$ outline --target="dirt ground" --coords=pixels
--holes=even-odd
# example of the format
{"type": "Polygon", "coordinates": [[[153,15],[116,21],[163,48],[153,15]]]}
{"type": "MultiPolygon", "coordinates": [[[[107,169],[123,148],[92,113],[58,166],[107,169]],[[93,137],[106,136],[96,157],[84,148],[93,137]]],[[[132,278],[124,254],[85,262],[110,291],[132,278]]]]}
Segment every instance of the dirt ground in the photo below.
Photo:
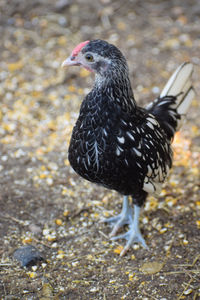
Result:
{"type": "Polygon", "coordinates": [[[199,191],[200,135],[200,103],[199,99],[200,87],[200,4],[199,0],[183,1],[179,0],[171,1],[119,1],[103,0],[99,1],[43,0],[32,1],[18,0],[0,0],[0,123],[0,299],[100,299],[104,300],[125,299],[158,299],[162,300],[181,299],[200,299],[200,195],[199,191]],[[109,240],[110,227],[100,222],[102,216],[112,216],[121,210],[122,197],[116,193],[90,183],[77,176],[70,167],[67,158],[67,152],[71,131],[78,114],[81,101],[92,85],[93,76],[81,68],[61,69],[60,64],[71,52],[75,45],[85,40],[97,38],[108,40],[118,46],[126,56],[130,69],[130,77],[137,101],[142,105],[157,97],[168,78],[178,65],[185,61],[191,61],[195,64],[194,83],[197,95],[191,106],[184,125],[174,140],[174,166],[170,176],[159,197],[149,196],[141,216],[141,229],[150,249],[149,252],[136,244],[122,259],[119,255],[125,242],[121,240],[114,242],[109,240]],[[43,253],[45,260],[32,267],[24,268],[13,258],[14,251],[24,245],[33,245],[43,253]]]}

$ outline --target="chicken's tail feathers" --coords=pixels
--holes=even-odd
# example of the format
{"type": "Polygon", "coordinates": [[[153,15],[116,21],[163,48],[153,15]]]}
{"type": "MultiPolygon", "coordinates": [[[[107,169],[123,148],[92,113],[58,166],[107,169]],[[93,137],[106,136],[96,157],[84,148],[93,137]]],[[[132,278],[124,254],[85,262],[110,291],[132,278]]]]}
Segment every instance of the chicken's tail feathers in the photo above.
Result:
{"type": "Polygon", "coordinates": [[[173,137],[175,132],[180,126],[183,118],[187,112],[192,101],[195,95],[194,88],[193,90],[192,82],[193,64],[189,62],[184,62],[186,63],[181,64],[172,75],[163,89],[160,95],[160,97],[148,105],[146,108],[151,114],[155,115],[160,124],[168,135],[169,139],[173,137]]]}
{"type": "Polygon", "coordinates": [[[186,114],[191,103],[195,95],[194,88],[193,90],[192,82],[193,64],[189,62],[184,62],[186,63],[181,64],[172,75],[163,89],[160,95],[160,99],[161,98],[168,96],[174,96],[177,98],[176,102],[176,106],[177,112],[181,115],[182,115],[186,114]]]}

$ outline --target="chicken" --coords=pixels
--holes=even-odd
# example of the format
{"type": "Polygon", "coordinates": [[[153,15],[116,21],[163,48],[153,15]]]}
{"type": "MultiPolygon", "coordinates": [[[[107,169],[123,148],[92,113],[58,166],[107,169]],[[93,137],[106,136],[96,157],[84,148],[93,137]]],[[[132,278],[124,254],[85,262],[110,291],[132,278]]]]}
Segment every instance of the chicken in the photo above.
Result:
{"type": "Polygon", "coordinates": [[[159,97],[145,108],[141,108],[136,104],[130,82],[126,59],[117,47],[102,40],[94,40],[81,43],[73,50],[71,55],[63,62],[62,66],[81,66],[95,73],[95,81],[92,89],[82,102],[79,116],[73,130],[69,150],[69,161],[73,169],[81,176],[90,181],[116,191],[124,196],[122,210],[119,215],[103,220],[113,225],[111,239],[127,239],[126,245],[122,251],[121,256],[136,242],[141,244],[144,248],[148,248],[139,228],[139,220],[140,210],[149,193],[159,193],[172,165],[172,152],[171,145],[173,137],[187,111],[194,96],[194,92],[191,81],[193,67],[192,63],[183,63],[170,78],[159,97]],[[127,224],[130,230],[122,234],[115,236],[119,229],[127,224]],[[131,196],[134,209],[129,201],[128,196],[131,196]]]}

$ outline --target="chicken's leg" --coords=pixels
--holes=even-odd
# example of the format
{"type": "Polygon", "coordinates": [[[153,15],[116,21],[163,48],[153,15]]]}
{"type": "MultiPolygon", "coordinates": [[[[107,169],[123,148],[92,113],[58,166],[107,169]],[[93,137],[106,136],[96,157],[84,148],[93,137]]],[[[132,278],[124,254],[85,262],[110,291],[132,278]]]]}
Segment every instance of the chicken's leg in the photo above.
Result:
{"type": "Polygon", "coordinates": [[[143,247],[147,249],[148,249],[148,246],[147,246],[145,241],[144,238],[143,238],[139,228],[139,223],[140,207],[136,205],[134,205],[134,218],[132,218],[132,222],[130,224],[130,229],[125,233],[111,238],[112,240],[121,239],[125,239],[127,240],[127,244],[126,245],[120,254],[120,256],[123,256],[128,250],[132,245],[135,242],[142,244],[143,247]]]}
{"type": "Polygon", "coordinates": [[[121,227],[127,224],[132,224],[133,220],[133,213],[132,208],[129,202],[128,197],[129,196],[124,196],[122,210],[120,214],[116,216],[110,218],[106,218],[101,221],[103,222],[110,223],[112,224],[113,222],[114,226],[112,232],[110,233],[110,237],[113,237],[121,227]]]}

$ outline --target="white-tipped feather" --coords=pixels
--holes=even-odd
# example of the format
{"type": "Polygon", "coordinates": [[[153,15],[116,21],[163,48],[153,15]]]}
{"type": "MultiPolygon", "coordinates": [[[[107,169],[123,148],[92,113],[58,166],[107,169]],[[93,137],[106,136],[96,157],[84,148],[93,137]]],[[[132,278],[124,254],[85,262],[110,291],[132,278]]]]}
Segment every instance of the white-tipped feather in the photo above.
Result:
{"type": "Polygon", "coordinates": [[[168,95],[173,96],[175,96],[181,92],[182,92],[183,89],[186,83],[190,80],[191,80],[191,76],[193,71],[193,64],[191,63],[186,62],[179,66],[170,78],[162,91],[160,96],[161,98],[168,95]]]}
{"type": "Polygon", "coordinates": [[[162,91],[160,96],[161,98],[167,96],[177,96],[176,106],[177,112],[181,115],[185,115],[191,103],[191,102],[195,95],[192,85],[192,81],[191,78],[193,71],[193,64],[188,62],[185,62],[176,69],[176,70],[170,78],[162,91]]]}
{"type": "MultiPolygon", "coordinates": [[[[193,99],[195,95],[195,94],[194,90],[192,86],[192,82],[193,64],[188,62],[185,62],[177,68],[175,72],[172,75],[165,86],[160,95],[160,98],[167,96],[177,96],[175,104],[172,104],[171,107],[176,108],[177,113],[183,116],[186,114],[193,99]]],[[[183,119],[182,118],[179,120],[177,120],[178,124],[176,125],[178,125],[176,129],[177,131],[179,129],[182,123],[183,119]]]]}
{"type": "Polygon", "coordinates": [[[183,101],[179,104],[177,108],[177,112],[181,115],[183,115],[187,112],[192,101],[195,95],[195,93],[193,89],[194,88],[190,88],[190,90],[188,92],[184,97],[183,101]]]}

